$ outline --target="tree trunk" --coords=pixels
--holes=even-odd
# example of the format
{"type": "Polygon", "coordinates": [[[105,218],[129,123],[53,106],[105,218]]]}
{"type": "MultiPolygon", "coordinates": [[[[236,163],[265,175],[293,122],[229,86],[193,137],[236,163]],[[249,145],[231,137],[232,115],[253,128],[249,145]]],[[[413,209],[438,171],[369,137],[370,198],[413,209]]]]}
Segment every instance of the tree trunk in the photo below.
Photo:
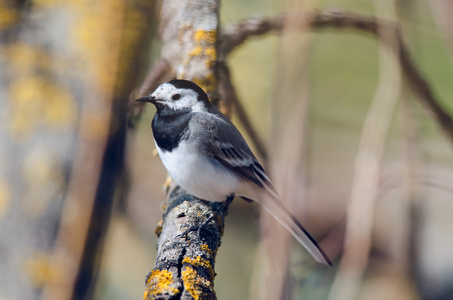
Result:
{"type": "MultiPolygon", "coordinates": [[[[170,185],[168,189],[168,198],[164,215],[164,220],[159,237],[158,252],[155,265],[147,278],[144,299],[215,299],[214,284],[215,270],[215,258],[223,231],[224,219],[227,213],[227,207],[224,207],[216,214],[220,204],[200,200],[186,193],[178,187],[170,185]],[[190,228],[199,228],[184,235],[180,235],[190,228]],[[215,218],[210,219],[214,214],[215,218]]],[[[214,0],[200,1],[193,0],[187,1],[171,0],[163,2],[161,14],[160,34],[162,42],[161,58],[168,62],[173,73],[179,78],[191,80],[198,84],[207,92],[211,99],[216,98],[217,76],[216,72],[217,50],[216,46],[219,27],[219,1],[214,0]]]]}

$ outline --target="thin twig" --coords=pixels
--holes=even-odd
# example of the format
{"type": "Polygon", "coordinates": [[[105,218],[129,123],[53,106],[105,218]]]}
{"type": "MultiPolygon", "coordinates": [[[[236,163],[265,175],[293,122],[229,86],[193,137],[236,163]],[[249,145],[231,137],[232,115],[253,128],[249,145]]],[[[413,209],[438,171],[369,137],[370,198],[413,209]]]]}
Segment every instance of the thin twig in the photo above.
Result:
{"type": "Polygon", "coordinates": [[[282,15],[271,18],[252,18],[240,23],[233,23],[222,28],[219,40],[219,51],[220,59],[227,57],[230,52],[238,46],[243,44],[249,38],[266,34],[272,31],[281,32],[285,23],[286,15],[282,15]]]}
{"type": "Polygon", "coordinates": [[[432,180],[428,179],[427,179],[420,181],[420,184],[443,191],[446,193],[453,195],[453,188],[447,184],[432,180]]]}
{"type": "Polygon", "coordinates": [[[171,67],[167,60],[161,57],[154,65],[145,78],[142,84],[137,91],[136,96],[141,97],[147,95],[157,88],[159,84],[163,83],[163,80],[171,70],[171,67]]]}
{"type": "Polygon", "coordinates": [[[237,98],[236,90],[231,80],[231,76],[229,68],[225,61],[218,61],[217,64],[218,85],[217,87],[218,97],[211,97],[212,102],[223,114],[229,118],[231,118],[231,110],[234,98],[238,99],[237,98]]]}
{"type": "Polygon", "coordinates": [[[218,62],[218,70],[219,82],[218,91],[220,96],[220,100],[218,103],[214,103],[220,110],[228,116],[230,115],[231,105],[235,109],[239,120],[250,138],[257,152],[262,159],[265,160],[267,159],[267,151],[263,141],[260,138],[257,132],[253,126],[247,113],[238,98],[237,94],[236,89],[232,82],[228,65],[224,62],[218,62]]]}
{"type": "MultiPolygon", "coordinates": [[[[238,46],[243,44],[246,40],[253,37],[260,36],[273,32],[280,34],[283,32],[284,24],[289,19],[300,18],[300,14],[291,14],[286,13],[270,18],[254,18],[248,19],[240,23],[233,23],[223,28],[221,34],[221,43],[218,51],[225,57],[238,46]]],[[[311,15],[304,15],[310,19],[309,27],[314,30],[327,28],[350,29],[357,29],[378,35],[377,26],[389,26],[393,24],[389,22],[378,21],[373,17],[359,15],[352,12],[348,12],[340,9],[328,9],[311,15]]]]}
{"type": "MultiPolygon", "coordinates": [[[[313,15],[309,16],[311,19],[310,26],[313,30],[330,28],[343,29],[353,29],[369,33],[380,37],[377,27],[386,28],[391,28],[396,31],[397,41],[396,45],[389,45],[394,51],[398,51],[399,63],[407,81],[416,95],[426,108],[433,113],[435,118],[441,127],[453,143],[453,118],[443,109],[427,81],[415,65],[407,47],[399,30],[397,24],[387,21],[379,20],[373,17],[365,16],[337,9],[332,11],[332,9],[319,12],[313,15]]],[[[238,46],[242,44],[249,38],[266,34],[271,32],[282,33],[283,26],[285,19],[294,17],[290,14],[285,14],[271,18],[256,18],[247,20],[241,23],[233,24],[228,26],[223,29],[221,34],[220,57],[225,57],[238,46]]]]}
{"type": "Polygon", "coordinates": [[[249,136],[257,152],[265,162],[268,156],[268,153],[263,141],[261,139],[254,128],[244,108],[238,98],[234,97],[232,101],[238,117],[245,130],[249,136]]]}
{"type": "MultiPolygon", "coordinates": [[[[406,77],[413,90],[418,96],[427,109],[431,111],[441,127],[453,143],[453,119],[441,106],[435,97],[431,88],[427,82],[416,68],[406,48],[400,47],[400,52],[399,54],[401,66],[404,71],[406,77]]],[[[401,36],[399,36],[400,45],[403,45],[401,36]]]]}
{"type": "Polygon", "coordinates": [[[128,103],[126,120],[129,128],[134,128],[143,111],[145,103],[139,103],[135,102],[135,99],[148,95],[154,90],[156,89],[158,85],[164,82],[171,74],[171,67],[167,60],[160,58],[154,65],[145,78],[141,86],[130,93],[128,103]]]}

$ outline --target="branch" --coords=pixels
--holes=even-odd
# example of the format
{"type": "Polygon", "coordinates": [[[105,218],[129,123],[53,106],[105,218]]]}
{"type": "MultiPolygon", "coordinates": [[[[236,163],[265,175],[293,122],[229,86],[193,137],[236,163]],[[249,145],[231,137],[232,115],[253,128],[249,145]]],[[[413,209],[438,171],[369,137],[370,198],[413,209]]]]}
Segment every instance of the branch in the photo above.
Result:
{"type": "Polygon", "coordinates": [[[365,16],[337,9],[330,9],[313,14],[302,16],[299,14],[290,14],[286,13],[270,18],[255,18],[249,19],[240,23],[233,23],[223,28],[221,34],[219,52],[225,57],[238,46],[243,44],[247,40],[252,37],[261,36],[273,32],[279,34],[283,33],[284,25],[294,19],[305,17],[310,18],[310,28],[314,30],[327,28],[348,29],[356,29],[378,35],[377,26],[394,26],[391,23],[377,20],[373,17],[365,16]]]}
{"type": "Polygon", "coordinates": [[[186,193],[178,186],[170,192],[163,218],[163,225],[157,231],[159,238],[158,252],[155,266],[146,279],[146,287],[144,299],[159,299],[165,295],[166,299],[199,299],[200,295],[204,299],[215,299],[214,284],[215,273],[214,269],[216,253],[221,241],[220,239],[224,228],[224,219],[227,215],[228,207],[224,208],[217,212],[216,218],[204,223],[212,215],[213,209],[218,209],[221,204],[204,201],[186,193]],[[200,226],[202,224],[199,230],[189,232],[186,237],[181,235],[187,229],[200,226]],[[159,232],[163,227],[164,231],[159,232]]]}
{"type": "Polygon", "coordinates": [[[222,112],[229,116],[231,109],[231,105],[235,108],[239,120],[242,124],[245,130],[249,136],[252,142],[255,147],[257,152],[263,160],[267,160],[267,151],[265,146],[263,142],[254,128],[246,112],[237,96],[236,89],[231,81],[231,78],[229,68],[226,62],[218,62],[219,85],[219,89],[220,99],[219,104],[214,103],[222,112]]]}
{"type": "Polygon", "coordinates": [[[161,57],[154,65],[145,78],[142,84],[134,96],[133,100],[140,97],[143,97],[150,94],[154,90],[156,89],[158,85],[165,81],[164,79],[167,77],[171,70],[171,66],[167,60],[161,57]]]}
{"type": "MultiPolygon", "coordinates": [[[[188,194],[179,187],[169,189],[166,209],[163,218],[163,225],[158,227],[159,239],[158,251],[155,266],[146,279],[146,289],[143,299],[215,299],[214,284],[215,271],[214,270],[216,253],[219,246],[224,226],[224,219],[227,213],[228,205],[219,207],[219,203],[203,201],[193,196],[188,194]],[[198,229],[184,234],[186,230],[194,228],[198,229]]],[[[217,76],[215,70],[217,58],[218,16],[220,4],[218,0],[196,1],[167,0],[162,2],[162,8],[160,16],[160,35],[162,42],[161,58],[167,61],[170,65],[170,69],[176,72],[176,77],[191,80],[201,86],[212,98],[216,94],[217,76]]]]}
{"type": "MultiPolygon", "coordinates": [[[[389,44],[385,39],[381,40],[394,51],[398,51],[399,62],[405,78],[415,94],[427,109],[433,113],[436,120],[447,135],[453,144],[453,119],[441,106],[436,98],[432,89],[415,64],[404,41],[400,31],[398,25],[390,22],[337,9],[322,11],[312,15],[306,15],[311,19],[310,24],[310,28],[314,30],[330,28],[343,29],[353,29],[373,34],[379,38],[381,37],[377,27],[396,31],[397,41],[395,45],[389,44]]],[[[282,33],[284,24],[291,18],[301,17],[289,14],[284,14],[279,16],[271,18],[258,18],[247,20],[241,23],[233,24],[226,27],[222,30],[220,41],[219,56],[225,58],[230,52],[250,38],[256,36],[260,36],[271,32],[282,33]]]]}
{"type": "Polygon", "coordinates": [[[150,71],[149,71],[140,87],[134,90],[129,96],[127,111],[127,116],[126,118],[128,127],[133,128],[135,127],[141,116],[144,108],[144,103],[139,103],[135,102],[135,99],[148,95],[154,90],[171,75],[171,67],[167,60],[161,57],[154,65],[150,71]]]}

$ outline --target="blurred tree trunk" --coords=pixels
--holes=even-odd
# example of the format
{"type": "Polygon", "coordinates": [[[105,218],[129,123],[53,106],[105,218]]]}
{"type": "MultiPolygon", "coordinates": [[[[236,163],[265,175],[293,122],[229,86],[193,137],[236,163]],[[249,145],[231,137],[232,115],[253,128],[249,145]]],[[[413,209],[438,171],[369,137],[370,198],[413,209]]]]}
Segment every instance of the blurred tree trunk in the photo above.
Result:
{"type": "Polygon", "coordinates": [[[121,167],[122,146],[128,90],[135,84],[136,74],[134,68],[145,43],[144,34],[150,30],[149,1],[114,1],[53,3],[42,1],[11,1],[1,3],[0,40],[1,45],[0,60],[0,99],[2,107],[0,137],[0,250],[2,258],[0,262],[0,299],[65,299],[86,297],[90,280],[96,272],[95,257],[101,246],[111,208],[114,190],[114,181],[121,167]],[[117,154],[103,157],[107,145],[108,152],[117,154]]]}
{"type": "MultiPolygon", "coordinates": [[[[306,227],[309,222],[309,213],[302,215],[303,211],[308,212],[309,203],[307,197],[307,161],[309,145],[308,132],[309,91],[307,69],[311,39],[308,33],[310,28],[310,12],[312,8],[312,1],[289,1],[291,6],[297,11],[297,17],[288,19],[284,22],[279,50],[273,105],[272,133],[269,164],[274,184],[281,197],[282,201],[306,227]]],[[[265,273],[265,288],[260,299],[293,299],[292,295],[294,279],[289,271],[291,261],[289,253],[292,237],[274,218],[266,213],[262,213],[261,222],[265,260],[269,271],[265,273]]]]}

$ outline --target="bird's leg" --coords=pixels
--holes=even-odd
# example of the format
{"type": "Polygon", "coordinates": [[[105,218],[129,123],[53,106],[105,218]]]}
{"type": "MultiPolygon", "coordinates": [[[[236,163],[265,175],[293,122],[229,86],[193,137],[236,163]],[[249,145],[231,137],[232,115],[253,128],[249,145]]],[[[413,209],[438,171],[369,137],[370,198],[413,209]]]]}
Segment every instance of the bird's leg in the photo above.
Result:
{"type": "Polygon", "coordinates": [[[199,225],[193,225],[184,232],[176,236],[176,238],[187,236],[188,233],[193,231],[197,231],[199,236],[201,235],[201,230],[202,228],[207,226],[207,224],[213,220],[219,213],[220,212],[231,204],[235,196],[234,197],[234,194],[228,196],[224,202],[220,205],[208,219],[201,224],[199,225]]]}
{"type": "Polygon", "coordinates": [[[220,212],[231,204],[235,196],[233,194],[227,197],[227,198],[214,212],[203,224],[204,225],[205,225],[214,219],[218,214],[220,212]]]}

